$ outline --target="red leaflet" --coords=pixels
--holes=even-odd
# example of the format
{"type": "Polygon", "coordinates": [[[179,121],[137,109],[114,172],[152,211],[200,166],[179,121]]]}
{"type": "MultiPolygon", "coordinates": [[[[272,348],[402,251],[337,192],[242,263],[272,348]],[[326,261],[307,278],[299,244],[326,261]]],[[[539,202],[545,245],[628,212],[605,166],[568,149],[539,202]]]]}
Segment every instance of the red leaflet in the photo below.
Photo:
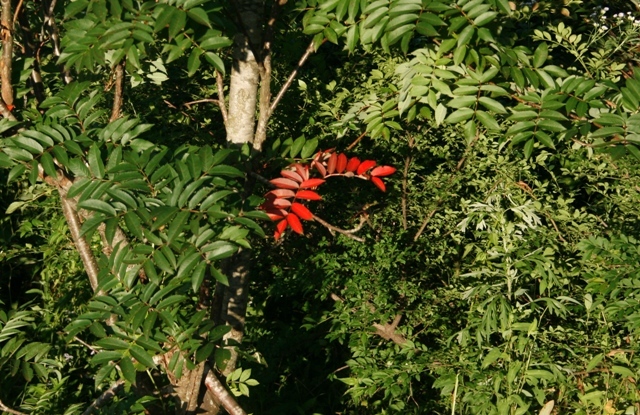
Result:
{"type": "Polygon", "coordinates": [[[337,161],[336,167],[336,171],[339,173],[342,173],[345,169],[347,165],[347,159],[346,155],[343,154],[339,154],[337,161]]]}
{"type": "Polygon", "coordinates": [[[396,172],[396,168],[395,168],[391,166],[381,166],[374,168],[371,173],[371,176],[381,177],[388,176],[396,172]]]}
{"type": "Polygon", "coordinates": [[[278,198],[287,198],[294,197],[296,193],[291,190],[287,189],[276,189],[268,192],[265,197],[269,200],[271,196],[274,196],[278,198]]]}
{"type": "Polygon", "coordinates": [[[372,160],[364,160],[357,169],[356,173],[357,175],[361,175],[371,168],[375,166],[376,162],[372,160]]]}
{"type": "Polygon", "coordinates": [[[291,211],[304,220],[311,220],[313,219],[313,215],[311,211],[305,206],[299,203],[295,202],[291,205],[291,211]]]}
{"type": "Polygon", "coordinates": [[[276,198],[272,203],[273,206],[277,208],[287,208],[291,206],[291,202],[289,200],[282,198],[276,198]]]}
{"type": "Polygon", "coordinates": [[[322,163],[318,161],[314,161],[313,164],[314,166],[318,171],[322,177],[325,177],[327,173],[325,168],[323,164],[322,163]]]}
{"type": "Polygon", "coordinates": [[[311,188],[316,187],[324,183],[326,181],[322,179],[313,178],[313,179],[306,180],[300,184],[300,189],[311,188]]]}
{"type": "Polygon", "coordinates": [[[301,177],[304,180],[308,180],[309,176],[309,167],[305,165],[304,166],[300,164],[295,164],[294,167],[295,167],[297,172],[301,177]]]}
{"type": "Polygon", "coordinates": [[[350,159],[346,167],[347,171],[351,172],[355,172],[361,162],[360,161],[357,157],[354,157],[350,159]]]}
{"type": "Polygon", "coordinates": [[[298,183],[290,179],[284,178],[276,178],[269,181],[277,187],[287,189],[298,189],[299,185],[298,183]]]}
{"type": "Polygon", "coordinates": [[[316,192],[309,190],[301,190],[296,193],[296,198],[298,199],[302,199],[315,201],[320,200],[322,199],[320,195],[319,196],[316,192]]]}
{"type": "Polygon", "coordinates": [[[276,240],[279,239],[279,238],[286,228],[288,223],[286,219],[284,219],[277,224],[275,234],[274,232],[274,236],[276,240]]]}
{"type": "Polygon", "coordinates": [[[332,153],[329,158],[327,162],[327,170],[329,174],[333,174],[336,168],[336,164],[338,159],[338,155],[336,153],[332,153]]]}
{"type": "Polygon", "coordinates": [[[297,173],[293,171],[289,170],[282,170],[281,173],[282,176],[286,178],[291,179],[297,182],[302,182],[303,180],[301,176],[297,173]]]}
{"type": "Polygon", "coordinates": [[[270,208],[270,209],[265,210],[265,212],[273,222],[277,220],[282,219],[287,215],[287,212],[281,209],[270,208]]]}
{"type": "Polygon", "coordinates": [[[381,191],[386,192],[386,187],[384,183],[380,178],[374,176],[370,178],[372,179],[371,180],[381,191]]]}
{"type": "Polygon", "coordinates": [[[303,230],[302,225],[299,219],[294,213],[290,213],[287,217],[286,220],[289,225],[292,229],[294,231],[299,234],[303,235],[303,230]]]}

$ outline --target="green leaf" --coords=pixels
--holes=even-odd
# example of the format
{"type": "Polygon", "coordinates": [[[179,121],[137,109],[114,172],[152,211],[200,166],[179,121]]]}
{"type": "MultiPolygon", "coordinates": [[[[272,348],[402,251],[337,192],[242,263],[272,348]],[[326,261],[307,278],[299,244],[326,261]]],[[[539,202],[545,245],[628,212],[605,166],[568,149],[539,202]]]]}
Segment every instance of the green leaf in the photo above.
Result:
{"type": "Polygon", "coordinates": [[[181,232],[185,230],[184,224],[185,225],[190,216],[190,211],[181,211],[174,217],[172,221],[169,225],[169,229],[167,233],[167,244],[171,244],[181,232]]]}
{"type": "Polygon", "coordinates": [[[217,165],[209,170],[209,174],[213,175],[217,175],[235,177],[244,177],[244,173],[238,169],[234,167],[226,165],[217,165]]]}
{"type": "Polygon", "coordinates": [[[536,68],[540,68],[546,61],[548,57],[548,46],[546,42],[542,42],[536,49],[534,53],[533,60],[533,66],[536,68]]]}
{"type": "Polygon", "coordinates": [[[114,337],[108,337],[97,341],[94,344],[102,348],[112,350],[127,350],[131,344],[121,339],[114,337]]]}
{"type": "Polygon", "coordinates": [[[78,203],[78,208],[99,212],[109,216],[117,216],[116,210],[109,204],[103,201],[95,199],[88,199],[78,203]]]}
{"type": "Polygon", "coordinates": [[[472,109],[468,108],[462,108],[457,110],[448,116],[445,121],[449,123],[457,123],[468,120],[469,119],[474,115],[474,111],[472,109]]]}
{"type": "Polygon", "coordinates": [[[152,368],[156,366],[151,355],[141,347],[134,344],[129,351],[132,357],[135,358],[138,362],[147,367],[152,368]]]}
{"type": "Polygon", "coordinates": [[[194,48],[191,52],[188,59],[187,63],[188,75],[190,77],[194,75],[198,70],[200,66],[201,62],[200,57],[203,53],[202,49],[194,48]]]}
{"type": "Polygon", "coordinates": [[[205,10],[201,8],[195,7],[197,8],[192,8],[187,10],[187,13],[190,18],[196,22],[200,24],[208,27],[211,28],[211,25],[207,14],[205,10]]]}
{"type": "Polygon", "coordinates": [[[202,49],[209,50],[216,50],[222,48],[231,46],[234,42],[232,40],[226,37],[222,36],[210,36],[205,39],[200,45],[202,49]]]}
{"type": "Polygon", "coordinates": [[[505,110],[504,106],[494,99],[483,96],[478,99],[479,103],[486,108],[491,111],[495,112],[499,114],[503,114],[507,113],[506,108],[505,110]]]}
{"type": "Polygon", "coordinates": [[[318,138],[314,138],[306,141],[303,146],[300,154],[301,158],[305,159],[313,155],[318,145],[318,138]]]}
{"type": "Polygon", "coordinates": [[[101,365],[108,362],[120,360],[122,357],[122,353],[117,351],[102,351],[94,355],[91,359],[91,365],[101,365]]]}
{"type": "Polygon", "coordinates": [[[89,168],[94,178],[103,178],[105,173],[105,168],[102,160],[102,156],[97,144],[93,144],[90,148],[88,154],[88,158],[89,168]]]}
{"type": "Polygon", "coordinates": [[[304,136],[299,136],[293,143],[290,150],[290,157],[295,158],[300,152],[305,144],[306,140],[304,136]]]}
{"type": "Polygon", "coordinates": [[[498,14],[497,12],[489,11],[483,13],[474,19],[474,25],[479,27],[483,26],[492,21],[493,21],[498,14]]]}
{"type": "Polygon", "coordinates": [[[57,178],[57,170],[54,163],[53,158],[50,153],[46,152],[41,155],[40,159],[40,163],[41,163],[45,173],[49,176],[52,177],[57,178]]]}
{"type": "Polygon", "coordinates": [[[122,372],[122,375],[125,379],[127,381],[134,385],[136,384],[136,371],[132,361],[129,357],[124,357],[119,361],[119,366],[122,372]]]}

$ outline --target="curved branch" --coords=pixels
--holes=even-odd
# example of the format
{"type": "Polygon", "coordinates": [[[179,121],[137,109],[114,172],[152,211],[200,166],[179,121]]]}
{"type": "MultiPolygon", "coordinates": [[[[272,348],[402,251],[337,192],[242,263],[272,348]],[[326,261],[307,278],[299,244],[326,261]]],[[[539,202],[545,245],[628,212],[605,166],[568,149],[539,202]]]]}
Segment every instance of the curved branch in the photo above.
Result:
{"type": "Polygon", "coordinates": [[[335,232],[342,234],[350,238],[359,242],[364,242],[363,238],[353,235],[360,230],[361,230],[367,220],[366,214],[360,217],[360,222],[354,229],[348,230],[342,229],[330,224],[317,216],[313,214],[313,219],[321,224],[327,228],[332,234],[335,232]]]}
{"type": "Polygon", "coordinates": [[[8,407],[1,401],[0,402],[0,411],[6,412],[13,415],[28,415],[28,414],[14,410],[8,407]]]}
{"type": "Polygon", "coordinates": [[[120,381],[115,382],[112,386],[103,393],[84,411],[82,415],[90,415],[96,410],[108,402],[124,388],[125,382],[122,380],[118,380],[120,381]]]}

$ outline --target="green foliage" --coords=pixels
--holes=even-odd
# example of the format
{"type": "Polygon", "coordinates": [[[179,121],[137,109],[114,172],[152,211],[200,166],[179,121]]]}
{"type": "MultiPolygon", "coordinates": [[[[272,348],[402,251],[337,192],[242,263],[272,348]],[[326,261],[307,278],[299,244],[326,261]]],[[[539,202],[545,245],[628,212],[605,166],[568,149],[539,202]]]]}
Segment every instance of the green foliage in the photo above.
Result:
{"type": "MultiPolygon", "coordinates": [[[[257,262],[243,361],[227,378],[228,387],[255,413],[409,413],[528,414],[555,413],[637,413],[639,303],[638,260],[638,204],[640,144],[640,72],[637,68],[638,16],[625,3],[597,9],[598,2],[530,2],[498,0],[301,1],[285,6],[274,40],[274,85],[281,83],[311,40],[318,52],[313,67],[305,68],[273,117],[264,155],[225,149],[220,112],[193,108],[193,101],[216,94],[215,77],[233,65],[229,47],[236,31],[229,4],[215,1],[92,1],[60,2],[54,13],[60,23],[61,55],[41,58],[46,98],[39,103],[23,85],[16,102],[18,121],[1,120],[2,208],[12,215],[1,220],[0,264],[10,270],[1,276],[0,341],[0,400],[33,413],[81,413],[99,389],[118,379],[137,386],[142,372],[158,374],[157,356],[174,349],[168,369],[176,375],[208,358],[222,366],[226,356],[216,345],[228,329],[216,325],[199,306],[200,295],[227,281],[219,262],[242,249],[252,249],[257,262]],[[333,225],[349,229],[363,220],[363,244],[310,223],[303,236],[287,235],[278,244],[264,238],[257,198],[244,192],[249,170],[274,178],[283,166],[332,147],[398,167],[384,200],[372,189],[337,179],[315,213],[333,225]],[[63,176],[71,181],[58,183],[86,214],[81,230],[94,248],[112,246],[99,256],[99,293],[91,293],[50,184],[63,176]],[[127,90],[124,117],[109,121],[114,67],[124,63],[127,90]],[[66,86],[59,78],[57,64],[76,78],[66,86]]],[[[175,409],[159,395],[138,398],[129,393],[113,402],[103,413],[139,413],[154,405],[169,413],[175,409]]],[[[43,27],[39,2],[26,1],[27,25],[43,27]]],[[[29,77],[34,63],[19,55],[22,82],[29,77]]]]}

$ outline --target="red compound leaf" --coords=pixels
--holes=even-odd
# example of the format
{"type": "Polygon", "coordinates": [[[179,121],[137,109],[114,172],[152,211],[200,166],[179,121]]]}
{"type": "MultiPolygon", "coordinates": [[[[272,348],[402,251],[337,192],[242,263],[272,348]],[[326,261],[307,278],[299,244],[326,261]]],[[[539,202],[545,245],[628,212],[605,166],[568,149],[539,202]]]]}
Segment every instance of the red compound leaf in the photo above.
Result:
{"type": "Polygon", "coordinates": [[[303,180],[301,176],[298,173],[291,170],[281,170],[281,175],[286,178],[293,180],[299,183],[301,183],[303,180]]]}
{"type": "Polygon", "coordinates": [[[371,173],[371,176],[379,177],[383,177],[388,176],[396,172],[396,168],[395,168],[391,166],[381,166],[374,168],[371,173]]]}
{"type": "Polygon", "coordinates": [[[300,185],[296,182],[290,179],[284,178],[276,178],[269,181],[277,187],[285,189],[298,189],[300,185]]]}
{"type": "Polygon", "coordinates": [[[301,190],[296,193],[296,198],[299,199],[310,200],[315,201],[322,200],[321,196],[315,192],[310,190],[301,190]]]}
{"type": "Polygon", "coordinates": [[[303,233],[303,228],[301,223],[300,220],[296,214],[292,213],[291,213],[287,216],[286,220],[289,225],[292,229],[295,232],[302,235],[303,233]]]}
{"type": "Polygon", "coordinates": [[[300,218],[304,220],[311,220],[313,219],[313,215],[311,211],[305,206],[299,203],[295,202],[291,204],[291,211],[294,213],[300,218]]]}
{"type": "Polygon", "coordinates": [[[372,160],[364,160],[358,167],[356,171],[356,175],[361,175],[377,164],[376,161],[372,160]]]}
{"type": "Polygon", "coordinates": [[[327,170],[329,174],[333,174],[335,172],[338,159],[338,155],[336,153],[332,153],[329,158],[327,162],[327,170]]]}
{"type": "Polygon", "coordinates": [[[386,187],[384,183],[380,178],[374,176],[370,178],[372,179],[371,180],[381,191],[386,192],[386,187]]]}
{"type": "Polygon", "coordinates": [[[337,159],[336,168],[337,173],[343,173],[347,165],[347,159],[346,155],[342,154],[339,154],[337,159]]]}
{"type": "Polygon", "coordinates": [[[312,178],[313,179],[306,180],[300,184],[300,189],[313,188],[318,186],[324,183],[326,181],[322,179],[312,178]]]}
{"type": "Polygon", "coordinates": [[[295,192],[291,190],[287,189],[275,189],[270,191],[264,196],[268,199],[275,197],[278,198],[288,198],[295,197],[295,192]]]}
{"type": "Polygon", "coordinates": [[[349,172],[355,172],[359,165],[361,164],[360,160],[356,157],[352,157],[349,161],[346,167],[346,170],[349,172]]]}

